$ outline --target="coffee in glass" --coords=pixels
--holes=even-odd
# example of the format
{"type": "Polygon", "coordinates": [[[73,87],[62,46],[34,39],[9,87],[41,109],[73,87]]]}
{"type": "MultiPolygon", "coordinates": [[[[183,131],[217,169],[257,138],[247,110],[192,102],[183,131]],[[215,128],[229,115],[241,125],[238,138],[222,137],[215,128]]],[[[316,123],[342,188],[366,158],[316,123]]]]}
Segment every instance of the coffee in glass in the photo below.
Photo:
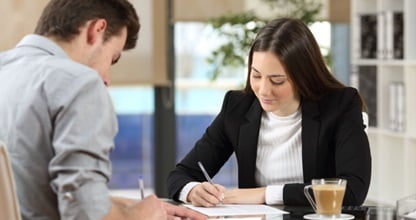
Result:
{"type": "Polygon", "coordinates": [[[339,218],[341,215],[342,205],[346,187],[347,181],[344,179],[332,178],[330,179],[313,179],[311,185],[305,186],[304,193],[309,202],[316,213],[316,217],[327,218],[339,218]],[[309,191],[311,188],[313,192],[314,200],[309,191]]]}

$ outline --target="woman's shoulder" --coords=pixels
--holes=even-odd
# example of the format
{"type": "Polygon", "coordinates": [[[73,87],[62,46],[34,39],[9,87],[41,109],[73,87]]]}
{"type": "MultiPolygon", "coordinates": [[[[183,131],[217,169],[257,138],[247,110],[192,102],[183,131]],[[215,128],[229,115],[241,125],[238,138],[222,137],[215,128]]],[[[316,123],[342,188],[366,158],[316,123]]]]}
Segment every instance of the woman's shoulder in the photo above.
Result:
{"type": "Polygon", "coordinates": [[[242,111],[249,109],[256,100],[256,98],[254,94],[245,92],[244,90],[230,90],[225,94],[224,101],[224,106],[230,111],[232,111],[237,109],[244,110],[242,111]]]}
{"type": "Polygon", "coordinates": [[[360,106],[361,108],[362,102],[361,97],[359,94],[358,90],[352,87],[346,87],[342,88],[334,89],[326,95],[324,96],[318,101],[321,108],[330,108],[328,109],[334,108],[336,109],[349,108],[353,106],[360,106]]]}
{"type": "Polygon", "coordinates": [[[320,101],[330,101],[332,102],[336,100],[339,101],[349,101],[359,97],[359,95],[358,90],[352,87],[345,87],[343,88],[339,88],[331,90],[331,92],[330,92],[324,96],[322,98],[320,101]]]}
{"type": "Polygon", "coordinates": [[[251,103],[252,103],[255,98],[255,95],[251,93],[248,93],[243,90],[230,90],[226,92],[225,97],[224,99],[228,101],[231,104],[251,103]]]}

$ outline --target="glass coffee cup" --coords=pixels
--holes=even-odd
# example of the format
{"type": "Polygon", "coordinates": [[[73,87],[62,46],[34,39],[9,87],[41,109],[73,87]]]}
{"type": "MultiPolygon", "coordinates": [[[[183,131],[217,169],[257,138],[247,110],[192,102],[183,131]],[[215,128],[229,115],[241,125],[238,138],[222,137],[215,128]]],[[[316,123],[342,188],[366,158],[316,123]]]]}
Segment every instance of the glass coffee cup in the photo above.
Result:
{"type": "Polygon", "coordinates": [[[345,214],[341,216],[342,206],[344,196],[347,182],[345,179],[331,178],[329,179],[313,179],[311,185],[304,186],[304,193],[309,202],[314,210],[316,214],[309,216],[313,217],[310,219],[319,218],[319,219],[326,218],[348,218],[354,216],[345,216],[345,214]],[[310,192],[311,188],[313,193],[314,199],[310,192]]]}

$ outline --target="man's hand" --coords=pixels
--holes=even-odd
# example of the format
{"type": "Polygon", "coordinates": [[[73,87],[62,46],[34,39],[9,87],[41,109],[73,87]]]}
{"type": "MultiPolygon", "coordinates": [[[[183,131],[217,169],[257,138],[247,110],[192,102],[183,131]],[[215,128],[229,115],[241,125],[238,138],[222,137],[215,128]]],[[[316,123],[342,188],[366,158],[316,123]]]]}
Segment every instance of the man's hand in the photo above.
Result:
{"type": "Polygon", "coordinates": [[[151,195],[140,201],[125,198],[115,197],[112,198],[112,208],[110,212],[104,219],[107,220],[125,219],[126,220],[140,219],[153,220],[178,220],[182,219],[202,220],[206,220],[207,217],[192,210],[188,209],[184,207],[177,206],[164,202],[156,197],[155,195],[151,195]]]}
{"type": "Polygon", "coordinates": [[[179,220],[183,218],[187,219],[198,220],[206,220],[207,218],[206,216],[194,211],[184,207],[178,206],[173,205],[168,203],[166,203],[164,204],[168,217],[168,219],[179,219],[179,220]]]}

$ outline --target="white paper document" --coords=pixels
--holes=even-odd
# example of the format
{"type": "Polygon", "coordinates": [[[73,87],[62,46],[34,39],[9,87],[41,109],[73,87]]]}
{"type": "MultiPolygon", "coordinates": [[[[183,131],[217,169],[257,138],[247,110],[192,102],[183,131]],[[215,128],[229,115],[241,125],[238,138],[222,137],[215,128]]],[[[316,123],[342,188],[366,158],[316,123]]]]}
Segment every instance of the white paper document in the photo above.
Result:
{"type": "Polygon", "coordinates": [[[407,219],[416,219],[416,210],[414,211],[407,213],[409,214],[407,214],[403,216],[407,219]]]}
{"type": "Polygon", "coordinates": [[[253,215],[264,215],[262,214],[271,215],[282,215],[288,213],[288,212],[279,209],[264,205],[246,204],[240,204],[238,205],[234,204],[218,205],[214,207],[197,207],[190,204],[184,204],[185,207],[192,209],[201,213],[208,216],[230,216],[253,215]]]}

